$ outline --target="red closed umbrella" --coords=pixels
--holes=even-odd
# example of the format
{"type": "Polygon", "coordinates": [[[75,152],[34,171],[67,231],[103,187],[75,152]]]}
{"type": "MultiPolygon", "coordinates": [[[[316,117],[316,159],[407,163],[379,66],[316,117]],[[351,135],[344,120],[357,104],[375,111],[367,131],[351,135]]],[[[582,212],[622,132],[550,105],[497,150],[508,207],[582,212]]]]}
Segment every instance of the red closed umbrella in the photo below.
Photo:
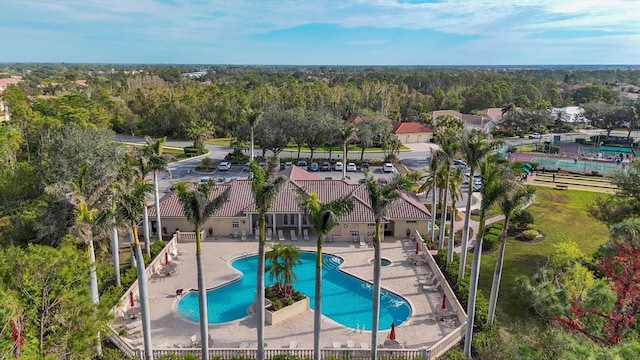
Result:
{"type": "Polygon", "coordinates": [[[420,243],[416,242],[415,254],[419,254],[419,244],[420,243]]]}
{"type": "Polygon", "coordinates": [[[443,295],[442,308],[444,310],[446,310],[446,302],[447,298],[446,295],[447,294],[443,295]]]}
{"type": "Polygon", "coordinates": [[[170,261],[168,252],[165,252],[165,265],[169,265],[170,261]]]}
{"type": "Polygon", "coordinates": [[[392,323],[391,331],[389,337],[390,340],[394,341],[396,339],[395,328],[394,323],[392,323]]]}
{"type": "Polygon", "coordinates": [[[133,307],[135,306],[135,301],[134,294],[131,290],[129,294],[130,306],[133,307]]]}

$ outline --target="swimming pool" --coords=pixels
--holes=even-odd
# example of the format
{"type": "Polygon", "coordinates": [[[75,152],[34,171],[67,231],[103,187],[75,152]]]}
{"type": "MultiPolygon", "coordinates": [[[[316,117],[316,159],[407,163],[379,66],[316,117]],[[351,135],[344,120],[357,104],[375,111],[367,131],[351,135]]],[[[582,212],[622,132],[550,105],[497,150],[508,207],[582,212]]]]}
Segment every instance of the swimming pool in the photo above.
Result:
{"type": "MultiPolygon", "coordinates": [[[[367,330],[371,330],[372,304],[372,288],[371,284],[341,271],[337,268],[342,262],[341,258],[328,254],[323,254],[323,263],[322,314],[338,323],[349,328],[363,327],[367,330]]],[[[238,258],[230,264],[244,275],[240,279],[207,291],[207,307],[209,324],[214,324],[232,321],[246,317],[248,307],[253,303],[256,284],[257,255],[238,258]]],[[[405,322],[411,316],[411,307],[405,299],[381,288],[381,298],[379,324],[380,331],[390,329],[392,322],[397,326],[405,322]]],[[[315,252],[301,252],[301,263],[294,268],[298,281],[293,284],[294,288],[310,298],[310,307],[314,309],[315,275],[315,252]]],[[[184,295],[177,305],[178,314],[192,321],[199,321],[199,314],[197,292],[193,291],[184,295]]],[[[273,283],[266,274],[264,283],[269,286],[273,283]]]]}

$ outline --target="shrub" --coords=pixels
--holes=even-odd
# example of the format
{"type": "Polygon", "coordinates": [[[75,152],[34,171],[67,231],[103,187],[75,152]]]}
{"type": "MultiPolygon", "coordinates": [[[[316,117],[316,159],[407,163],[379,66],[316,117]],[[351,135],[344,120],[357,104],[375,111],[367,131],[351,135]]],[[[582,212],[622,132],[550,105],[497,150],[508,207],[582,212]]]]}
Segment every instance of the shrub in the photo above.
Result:
{"type": "Polygon", "coordinates": [[[151,245],[150,251],[152,256],[152,258],[154,258],[160,254],[163,248],[164,248],[166,244],[163,240],[160,240],[153,242],[151,245]]]}
{"type": "Polygon", "coordinates": [[[521,237],[526,241],[530,241],[534,240],[539,236],[539,232],[537,230],[531,229],[530,230],[526,230],[521,233],[521,237]]]}
{"type": "Polygon", "coordinates": [[[447,360],[466,360],[466,355],[465,357],[464,352],[459,349],[455,348],[452,349],[448,351],[447,351],[445,355],[447,360]]]}
{"type": "Polygon", "coordinates": [[[526,210],[521,210],[520,212],[515,215],[512,219],[511,223],[515,230],[516,229],[525,229],[529,224],[533,224],[534,222],[534,217],[532,213],[526,210]]]}
{"type": "Polygon", "coordinates": [[[499,240],[499,236],[494,234],[488,233],[490,234],[485,235],[483,241],[482,247],[483,251],[487,251],[495,249],[497,247],[499,240]]]}
{"type": "Polygon", "coordinates": [[[121,277],[121,282],[123,289],[128,289],[134,282],[137,278],[137,268],[135,267],[131,267],[127,269],[126,269],[121,277]]]}
{"type": "Polygon", "coordinates": [[[278,299],[277,299],[272,302],[272,306],[271,306],[273,311],[277,311],[283,308],[283,306],[282,302],[278,299]]]}

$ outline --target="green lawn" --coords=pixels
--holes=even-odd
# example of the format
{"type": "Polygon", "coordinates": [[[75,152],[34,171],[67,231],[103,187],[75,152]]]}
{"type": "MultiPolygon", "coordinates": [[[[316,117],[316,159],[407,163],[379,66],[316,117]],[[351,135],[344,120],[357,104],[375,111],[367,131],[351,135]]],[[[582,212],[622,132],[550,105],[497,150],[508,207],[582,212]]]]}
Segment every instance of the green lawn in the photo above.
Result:
{"type": "MultiPolygon", "coordinates": [[[[603,194],[579,191],[559,191],[554,189],[538,188],[535,202],[527,209],[535,216],[535,227],[547,236],[543,241],[530,243],[518,241],[511,238],[507,241],[497,312],[502,323],[510,323],[527,317],[526,305],[520,299],[514,289],[516,276],[525,275],[530,276],[535,273],[537,268],[546,265],[549,256],[554,252],[554,244],[561,242],[572,241],[576,242],[585,254],[591,255],[608,239],[608,231],[606,226],[587,215],[586,207],[603,194]]],[[[497,251],[482,255],[480,286],[487,299],[489,298],[497,251]]]]}
{"type": "Polygon", "coordinates": [[[234,139],[230,138],[218,138],[214,139],[210,139],[205,141],[205,144],[211,145],[226,146],[230,146],[230,142],[234,139]]]}

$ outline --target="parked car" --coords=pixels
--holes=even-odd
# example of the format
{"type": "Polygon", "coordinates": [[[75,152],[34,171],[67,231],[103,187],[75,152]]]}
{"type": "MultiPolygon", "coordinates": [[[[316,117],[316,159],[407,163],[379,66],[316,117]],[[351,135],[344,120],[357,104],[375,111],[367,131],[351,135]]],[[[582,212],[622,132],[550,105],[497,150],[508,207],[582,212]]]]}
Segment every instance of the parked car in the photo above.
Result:
{"type": "Polygon", "coordinates": [[[330,163],[325,161],[326,162],[322,162],[322,164],[320,168],[320,171],[329,171],[331,170],[331,166],[330,163]]]}
{"type": "Polygon", "coordinates": [[[481,191],[482,186],[482,182],[481,177],[474,177],[473,179],[473,183],[472,185],[473,191],[477,191],[475,192],[481,191]]]}
{"type": "Polygon", "coordinates": [[[231,164],[232,163],[224,161],[226,162],[221,162],[219,166],[218,165],[218,170],[221,171],[229,171],[231,168],[231,164]]]}
{"type": "Polygon", "coordinates": [[[355,163],[349,162],[347,165],[346,171],[349,172],[357,172],[357,168],[355,163]]]}
{"type": "Polygon", "coordinates": [[[250,162],[246,162],[244,166],[243,167],[242,172],[245,172],[250,171],[250,162]]]}
{"type": "Polygon", "coordinates": [[[529,139],[541,139],[542,135],[538,133],[533,133],[528,136],[529,139]]]}
{"type": "Polygon", "coordinates": [[[203,184],[208,182],[211,178],[207,176],[203,176],[205,177],[201,177],[199,182],[201,183],[199,184],[203,184]]]}
{"type": "Polygon", "coordinates": [[[453,168],[467,168],[467,164],[464,161],[460,160],[454,160],[452,167],[453,168]]]}
{"type": "Polygon", "coordinates": [[[334,170],[337,171],[342,171],[343,169],[343,163],[339,161],[334,164],[334,170]]]}
{"type": "Polygon", "coordinates": [[[366,184],[367,181],[364,177],[362,180],[361,178],[358,182],[358,184],[366,184]]]}
{"type": "Polygon", "coordinates": [[[314,162],[312,162],[309,167],[308,170],[308,171],[315,172],[319,171],[319,167],[318,163],[314,162]]]}
{"type": "Polygon", "coordinates": [[[383,172],[387,173],[391,173],[395,172],[395,169],[392,163],[385,163],[383,166],[383,172]]]}
{"type": "Polygon", "coordinates": [[[301,168],[305,170],[307,170],[307,166],[308,166],[306,161],[301,160],[299,161],[298,161],[296,165],[301,168]]]}
{"type": "Polygon", "coordinates": [[[364,171],[368,171],[369,169],[369,163],[367,162],[363,162],[361,165],[361,170],[364,171]]]}

